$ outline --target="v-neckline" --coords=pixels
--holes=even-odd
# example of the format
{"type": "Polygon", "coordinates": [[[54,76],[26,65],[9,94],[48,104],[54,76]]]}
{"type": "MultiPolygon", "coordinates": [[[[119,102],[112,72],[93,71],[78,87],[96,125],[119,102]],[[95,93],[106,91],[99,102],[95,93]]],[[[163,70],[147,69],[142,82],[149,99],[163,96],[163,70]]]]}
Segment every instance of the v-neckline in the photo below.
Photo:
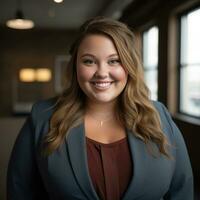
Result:
{"type": "MultiPolygon", "coordinates": [[[[66,141],[68,145],[68,148],[70,159],[75,176],[85,194],[87,195],[87,198],[92,200],[96,199],[100,200],[96,192],[89,174],[89,171],[87,159],[86,141],[84,125],[83,123],[78,126],[72,129],[71,130],[66,141]]],[[[142,158],[145,156],[144,149],[145,148],[143,142],[134,136],[130,131],[126,130],[129,147],[133,164],[133,171],[131,179],[127,189],[122,198],[122,200],[130,200],[134,194],[134,199],[141,195],[140,191],[141,187],[144,183],[146,174],[137,173],[140,171],[145,171],[146,165],[145,163],[140,163],[147,158],[142,158]]]]}

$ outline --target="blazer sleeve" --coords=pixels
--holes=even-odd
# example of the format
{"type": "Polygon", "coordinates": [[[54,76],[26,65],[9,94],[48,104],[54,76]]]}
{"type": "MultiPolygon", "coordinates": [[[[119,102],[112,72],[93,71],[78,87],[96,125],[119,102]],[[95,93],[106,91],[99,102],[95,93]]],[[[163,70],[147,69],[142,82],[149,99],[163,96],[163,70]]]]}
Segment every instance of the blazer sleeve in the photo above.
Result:
{"type": "Polygon", "coordinates": [[[34,116],[35,108],[33,108],[31,114],[27,119],[20,132],[15,142],[11,155],[8,166],[7,175],[7,200],[31,200],[48,199],[42,181],[37,165],[36,160],[34,142],[34,125],[33,121],[34,116]]]}
{"type": "Polygon", "coordinates": [[[175,159],[175,167],[174,172],[169,190],[163,199],[168,200],[193,200],[194,198],[193,183],[193,175],[189,157],[188,154],[184,140],[181,133],[173,121],[169,113],[166,108],[162,105],[163,110],[169,125],[171,127],[172,137],[174,141],[172,145],[172,149],[174,146],[175,150],[175,154],[173,159],[175,159]]]}

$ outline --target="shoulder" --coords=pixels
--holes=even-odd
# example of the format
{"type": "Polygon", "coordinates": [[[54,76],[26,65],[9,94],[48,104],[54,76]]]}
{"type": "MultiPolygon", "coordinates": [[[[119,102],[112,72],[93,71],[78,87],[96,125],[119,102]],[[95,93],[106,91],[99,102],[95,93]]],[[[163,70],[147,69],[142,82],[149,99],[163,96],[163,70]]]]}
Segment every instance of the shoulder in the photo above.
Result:
{"type": "Polygon", "coordinates": [[[183,140],[182,134],[177,126],[173,120],[171,115],[167,109],[162,103],[155,101],[153,101],[153,103],[155,107],[159,114],[160,118],[161,126],[163,131],[170,141],[174,144],[179,143],[179,141],[182,141],[182,145],[184,143],[183,140]]]}
{"type": "Polygon", "coordinates": [[[55,106],[55,105],[57,101],[57,97],[54,97],[49,99],[43,100],[41,100],[34,103],[32,108],[35,109],[41,109],[42,111],[46,111],[45,110],[50,108],[54,106],[55,106]]]}
{"type": "Polygon", "coordinates": [[[157,101],[153,101],[153,104],[157,111],[159,115],[160,119],[161,126],[163,131],[170,140],[174,140],[174,136],[179,132],[178,128],[174,122],[171,115],[163,103],[157,101]]]}
{"type": "Polygon", "coordinates": [[[171,116],[169,112],[163,103],[162,103],[158,101],[152,101],[153,104],[160,116],[161,123],[162,122],[168,122],[168,124],[171,119],[172,121],[171,116]]]}
{"type": "Polygon", "coordinates": [[[43,122],[49,119],[52,115],[55,110],[57,101],[57,97],[56,97],[49,99],[45,100],[41,100],[33,104],[31,112],[31,114],[30,114],[33,121],[33,123],[42,122],[43,120],[43,122]]]}
{"type": "Polygon", "coordinates": [[[159,102],[160,101],[155,101],[153,100],[152,102],[154,106],[159,113],[164,111],[165,109],[166,111],[166,108],[163,103],[159,102]],[[164,109],[164,110],[163,111],[163,109],[164,109]]]}

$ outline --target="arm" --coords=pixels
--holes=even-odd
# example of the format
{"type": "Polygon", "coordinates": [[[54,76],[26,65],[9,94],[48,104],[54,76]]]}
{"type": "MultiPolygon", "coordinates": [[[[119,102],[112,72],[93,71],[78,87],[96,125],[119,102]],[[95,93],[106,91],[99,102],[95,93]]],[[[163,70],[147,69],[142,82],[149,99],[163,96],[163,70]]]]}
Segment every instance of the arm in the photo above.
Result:
{"type": "Polygon", "coordinates": [[[164,106],[162,106],[166,117],[170,125],[174,140],[174,144],[171,145],[176,149],[176,153],[174,157],[176,163],[175,165],[175,169],[169,190],[163,199],[168,200],[192,200],[194,199],[193,194],[193,177],[192,170],[189,157],[188,154],[184,140],[181,133],[173,121],[170,115],[167,110],[164,106]]]}
{"type": "Polygon", "coordinates": [[[38,170],[35,157],[34,143],[34,139],[33,110],[31,116],[27,119],[18,136],[12,151],[8,167],[7,176],[7,200],[31,200],[48,199],[46,193],[45,195],[45,190],[38,170]]]}

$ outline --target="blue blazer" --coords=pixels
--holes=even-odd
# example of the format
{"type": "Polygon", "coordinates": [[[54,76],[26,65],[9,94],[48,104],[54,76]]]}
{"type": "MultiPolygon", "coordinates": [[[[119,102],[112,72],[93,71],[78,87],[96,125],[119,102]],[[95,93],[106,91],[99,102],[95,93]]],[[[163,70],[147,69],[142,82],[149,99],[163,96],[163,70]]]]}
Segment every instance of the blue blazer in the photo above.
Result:
{"type": "MultiPolygon", "coordinates": [[[[7,199],[10,200],[66,200],[100,200],[92,184],[88,169],[84,129],[84,124],[81,124],[71,130],[68,137],[57,151],[46,157],[41,156],[40,151],[40,146],[42,139],[49,129],[49,121],[53,111],[52,105],[55,104],[53,100],[37,102],[33,107],[31,114],[26,121],[18,136],[13,149],[8,167],[7,182],[7,199]]],[[[127,130],[128,139],[130,147],[133,163],[133,176],[122,200],[193,200],[193,177],[190,163],[183,137],[171,118],[165,107],[161,103],[153,102],[160,115],[163,130],[171,144],[170,152],[174,159],[169,159],[161,155],[157,157],[153,156],[149,152],[145,144],[139,139],[132,134],[130,130],[127,130]]]]}

